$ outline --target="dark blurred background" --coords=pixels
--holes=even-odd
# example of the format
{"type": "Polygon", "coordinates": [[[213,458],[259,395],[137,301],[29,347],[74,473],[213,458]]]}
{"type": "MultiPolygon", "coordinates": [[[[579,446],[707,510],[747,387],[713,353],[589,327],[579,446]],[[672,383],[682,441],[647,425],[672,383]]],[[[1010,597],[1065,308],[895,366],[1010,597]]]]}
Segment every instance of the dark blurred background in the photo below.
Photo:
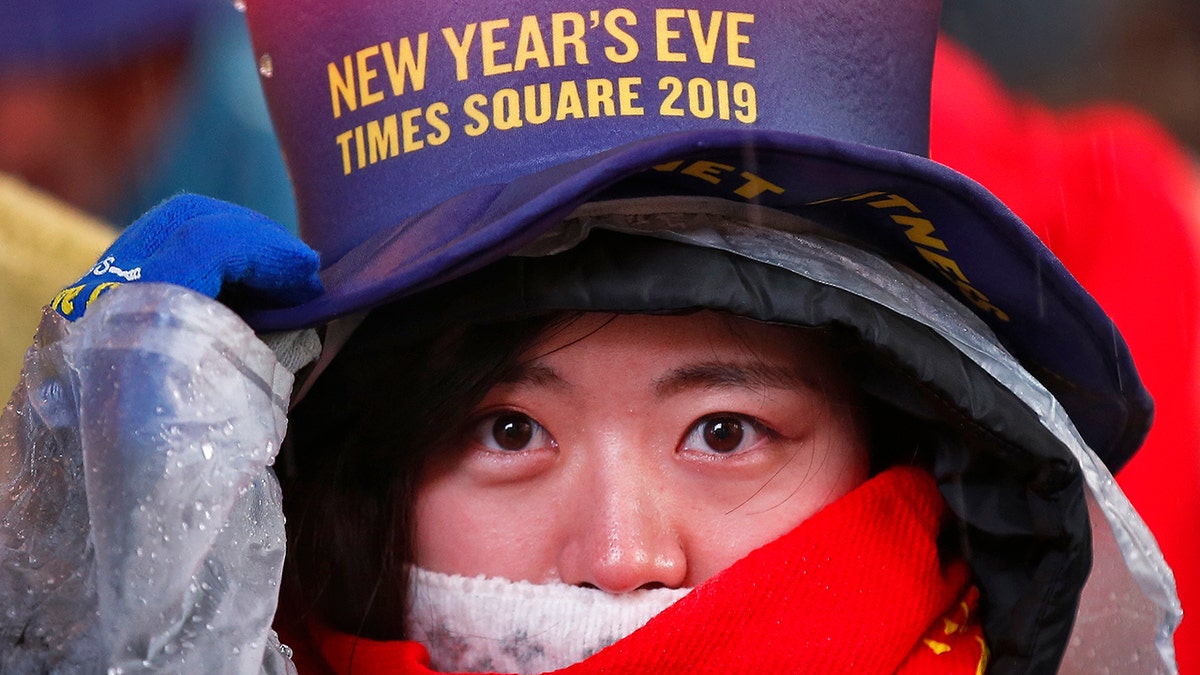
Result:
{"type": "Polygon", "coordinates": [[[1194,153],[1200,150],[1200,0],[944,0],[943,29],[988,62],[992,69],[1010,88],[1036,97],[1056,107],[1097,100],[1115,100],[1135,104],[1155,117],[1194,153]]]}
{"type": "Polygon", "coordinates": [[[6,0],[0,27],[0,169],[113,224],[124,225],[167,196],[185,189],[248,205],[292,226],[295,219],[286,177],[259,88],[255,63],[243,17],[230,0],[6,0]]]}

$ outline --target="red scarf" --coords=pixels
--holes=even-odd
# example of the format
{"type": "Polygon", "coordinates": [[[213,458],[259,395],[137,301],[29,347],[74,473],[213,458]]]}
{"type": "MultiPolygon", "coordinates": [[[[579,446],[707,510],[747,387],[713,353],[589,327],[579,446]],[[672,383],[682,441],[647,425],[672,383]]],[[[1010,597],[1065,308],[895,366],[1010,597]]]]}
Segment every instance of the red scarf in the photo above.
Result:
{"type": "MultiPolygon", "coordinates": [[[[555,672],[565,675],[591,675],[603,673],[685,673],[707,675],[742,673],[854,673],[858,674],[983,673],[988,655],[976,614],[978,595],[962,562],[942,567],[936,543],[945,507],[931,477],[911,467],[885,471],[810,518],[788,534],[754,552],[700,586],[638,630],[586,660],[555,672]]],[[[344,635],[310,622],[306,631],[311,643],[296,645],[301,675],[320,672],[361,675],[431,675],[424,646],[406,641],[380,642],[344,635]]]]}

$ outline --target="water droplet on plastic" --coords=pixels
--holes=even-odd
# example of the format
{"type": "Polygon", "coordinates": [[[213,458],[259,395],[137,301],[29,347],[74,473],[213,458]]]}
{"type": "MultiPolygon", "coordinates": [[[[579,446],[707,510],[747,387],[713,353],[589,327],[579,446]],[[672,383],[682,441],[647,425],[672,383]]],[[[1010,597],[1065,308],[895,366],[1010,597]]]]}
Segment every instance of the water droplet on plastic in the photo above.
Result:
{"type": "Polygon", "coordinates": [[[236,10],[241,13],[245,13],[246,9],[246,5],[245,0],[232,0],[232,4],[235,9],[236,10]]]}
{"type": "Polygon", "coordinates": [[[279,653],[289,660],[293,657],[293,651],[290,647],[286,645],[281,643],[279,646],[279,653]]]}
{"type": "Polygon", "coordinates": [[[273,75],[273,61],[270,54],[263,54],[258,61],[258,70],[261,76],[265,78],[271,78],[273,75]]]}
{"type": "Polygon", "coordinates": [[[201,445],[201,450],[205,459],[207,460],[211,460],[213,456],[214,450],[214,446],[210,443],[205,443],[201,445]]]}

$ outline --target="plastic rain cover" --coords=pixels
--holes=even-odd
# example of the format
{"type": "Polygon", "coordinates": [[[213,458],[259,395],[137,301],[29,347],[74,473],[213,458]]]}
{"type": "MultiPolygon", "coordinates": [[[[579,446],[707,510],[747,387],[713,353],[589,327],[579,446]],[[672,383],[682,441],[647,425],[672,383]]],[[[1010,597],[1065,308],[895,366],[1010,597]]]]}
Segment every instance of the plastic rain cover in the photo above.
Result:
{"type": "Polygon", "coordinates": [[[295,671],[271,629],[284,555],[284,534],[279,485],[269,469],[284,433],[292,375],[236,315],[217,302],[175,286],[128,283],[98,300],[81,321],[71,325],[49,311],[45,314],[33,349],[27,354],[23,378],[0,422],[0,672],[143,673],[287,673],[295,671]]]}

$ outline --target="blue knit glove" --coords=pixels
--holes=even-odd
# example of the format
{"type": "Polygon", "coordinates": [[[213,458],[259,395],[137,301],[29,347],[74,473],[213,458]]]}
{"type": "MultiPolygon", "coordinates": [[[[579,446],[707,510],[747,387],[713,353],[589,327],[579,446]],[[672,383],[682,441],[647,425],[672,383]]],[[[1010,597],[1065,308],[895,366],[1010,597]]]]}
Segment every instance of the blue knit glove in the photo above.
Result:
{"type": "Polygon", "coordinates": [[[282,226],[263,215],[237,205],[197,195],[184,194],[161,203],[136,221],[106,250],[92,270],[57,295],[51,307],[72,322],[82,316],[87,307],[109,288],[128,282],[164,282],[183,286],[226,303],[235,309],[246,306],[291,306],[313,298],[323,291],[317,273],[320,265],[318,254],[282,226]]]}

